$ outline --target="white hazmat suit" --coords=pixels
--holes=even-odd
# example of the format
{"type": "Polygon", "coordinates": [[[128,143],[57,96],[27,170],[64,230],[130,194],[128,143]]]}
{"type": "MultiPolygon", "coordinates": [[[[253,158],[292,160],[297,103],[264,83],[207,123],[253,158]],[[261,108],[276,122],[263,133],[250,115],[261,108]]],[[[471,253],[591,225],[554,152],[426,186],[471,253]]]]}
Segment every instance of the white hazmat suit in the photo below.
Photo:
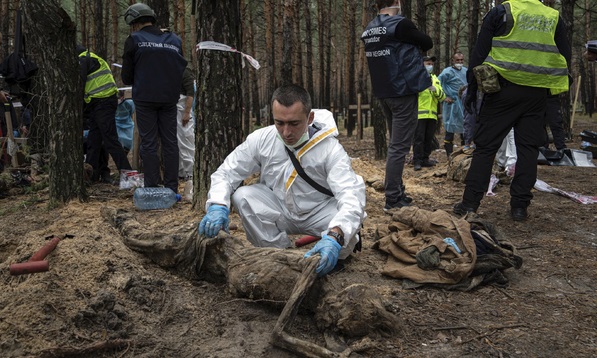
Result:
{"type": "Polygon", "coordinates": [[[343,259],[349,256],[358,241],[356,236],[366,215],[365,211],[366,197],[364,180],[352,170],[351,159],[337,139],[338,132],[332,113],[326,110],[314,110],[314,119],[309,129],[310,137],[307,143],[294,152],[307,174],[316,182],[332,191],[334,198],[319,192],[299,176],[292,163],[275,126],[269,126],[255,131],[227,157],[221,166],[212,175],[206,208],[213,204],[224,205],[230,209],[231,201],[239,212],[248,239],[254,246],[285,248],[291,246],[288,234],[303,234],[322,236],[335,226],[339,227],[344,233],[345,242],[338,258],[343,259]],[[255,173],[260,173],[259,183],[238,188],[244,179],[255,173]]]}

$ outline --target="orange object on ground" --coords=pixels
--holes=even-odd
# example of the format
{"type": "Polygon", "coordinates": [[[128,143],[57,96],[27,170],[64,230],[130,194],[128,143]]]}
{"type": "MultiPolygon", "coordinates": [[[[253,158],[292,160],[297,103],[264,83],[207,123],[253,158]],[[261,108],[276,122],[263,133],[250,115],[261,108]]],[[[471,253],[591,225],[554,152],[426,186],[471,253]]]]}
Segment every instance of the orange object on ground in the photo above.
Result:
{"type": "Polygon", "coordinates": [[[295,245],[296,247],[300,247],[311,243],[316,241],[320,240],[320,237],[308,235],[309,236],[304,236],[300,238],[295,241],[295,245]]]}
{"type": "Polygon", "coordinates": [[[10,274],[13,275],[19,275],[33,273],[41,272],[45,272],[49,270],[49,263],[45,259],[40,261],[29,261],[21,263],[12,264],[9,266],[10,274]]]}

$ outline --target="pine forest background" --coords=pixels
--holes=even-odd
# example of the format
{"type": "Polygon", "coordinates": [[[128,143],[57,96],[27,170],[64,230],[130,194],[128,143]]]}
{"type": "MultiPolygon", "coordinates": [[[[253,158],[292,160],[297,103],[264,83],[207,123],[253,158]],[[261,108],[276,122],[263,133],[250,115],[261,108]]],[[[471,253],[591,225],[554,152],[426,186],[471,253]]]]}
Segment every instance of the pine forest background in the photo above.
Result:
{"type": "MultiPolygon", "coordinates": [[[[385,122],[376,118],[364,50],[360,36],[367,23],[376,15],[375,1],[338,0],[146,0],[147,4],[156,12],[158,26],[171,29],[182,38],[184,54],[198,79],[197,106],[197,124],[198,143],[196,178],[208,178],[222,158],[256,126],[270,125],[269,102],[274,89],[284,83],[292,82],[305,87],[312,95],[314,108],[326,108],[341,113],[358,100],[360,94],[362,104],[372,104],[374,124],[379,123],[382,128],[375,130],[379,157],[385,156],[385,122]],[[244,67],[238,54],[215,51],[195,51],[195,45],[201,41],[215,41],[225,43],[257,59],[262,67],[258,71],[246,63],[244,67]],[[225,144],[215,149],[203,149],[211,143],[225,144]],[[210,121],[201,124],[202,118],[210,121]],[[206,157],[214,158],[212,164],[206,157]]],[[[81,83],[77,82],[76,60],[67,58],[74,55],[74,43],[82,44],[111,63],[120,63],[125,39],[130,33],[122,17],[127,7],[137,1],[111,0],[0,0],[0,59],[14,51],[14,39],[17,8],[24,11],[23,30],[25,36],[27,57],[40,64],[41,70],[50,68],[61,74],[42,78],[45,85],[75,96],[81,83]]],[[[433,38],[434,46],[427,54],[437,57],[435,73],[450,65],[451,55],[458,50],[465,55],[465,67],[484,15],[497,3],[491,0],[402,0],[402,13],[433,38]]],[[[573,53],[570,71],[574,81],[567,95],[562,96],[562,107],[571,109],[578,85],[579,98],[578,109],[590,114],[594,111],[595,87],[595,68],[582,57],[586,40],[596,39],[597,28],[590,28],[597,15],[597,0],[544,0],[545,4],[559,10],[568,27],[573,53]]],[[[58,110],[64,112],[64,105],[55,107],[56,97],[39,104],[34,119],[44,128],[55,128],[48,113],[58,110]]],[[[38,146],[42,148],[51,146],[54,133],[39,131],[38,146]]],[[[354,116],[348,116],[344,124],[348,137],[357,129],[354,116]]],[[[208,185],[207,180],[196,183],[196,193],[203,196],[208,185]]],[[[112,67],[118,85],[122,85],[118,68],[112,67]]],[[[569,132],[570,111],[563,111],[569,132]]],[[[71,109],[76,113],[79,109],[78,104],[71,109]]],[[[82,189],[75,185],[79,197],[82,189]]],[[[73,193],[57,198],[65,199],[73,193]]]]}

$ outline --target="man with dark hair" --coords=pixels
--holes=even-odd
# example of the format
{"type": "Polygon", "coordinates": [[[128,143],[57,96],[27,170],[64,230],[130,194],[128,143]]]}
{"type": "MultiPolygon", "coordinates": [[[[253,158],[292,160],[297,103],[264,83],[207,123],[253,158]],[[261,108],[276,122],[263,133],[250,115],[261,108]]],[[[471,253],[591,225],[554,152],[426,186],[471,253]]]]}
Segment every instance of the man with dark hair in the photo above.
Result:
{"type": "Polygon", "coordinates": [[[405,158],[410,149],[417,124],[418,93],[432,86],[430,75],[424,66],[421,51],[426,51],[432,48],[433,44],[429,36],[419,31],[411,21],[400,14],[400,0],[377,0],[376,3],[379,13],[368,25],[361,37],[365,47],[374,95],[381,100],[390,136],[386,165],[385,186],[385,211],[410,205],[412,199],[406,195],[402,179],[405,158]]]}
{"type": "Polygon", "coordinates": [[[348,257],[359,241],[358,232],[365,217],[365,187],[363,179],[352,170],[350,158],[336,138],[338,133],[332,114],[326,110],[311,109],[311,99],[307,91],[297,85],[285,85],[275,90],[271,102],[274,125],[256,130],[224,160],[223,164],[211,176],[211,185],[206,206],[207,213],[200,222],[198,234],[213,237],[222,229],[227,231],[231,204],[237,207],[248,239],[254,246],[288,248],[291,244],[288,234],[305,234],[322,237],[315,246],[305,257],[317,253],[322,255],[316,271],[323,276],[335,267],[337,260],[348,257]],[[244,179],[259,172],[259,183],[240,187],[244,179]],[[291,156],[299,163],[300,167],[295,165],[291,156]],[[300,174],[301,166],[304,172],[300,174]]]}
{"type": "MultiPolygon", "coordinates": [[[[453,207],[454,214],[463,215],[477,210],[488,186],[494,158],[504,138],[513,127],[517,157],[515,174],[510,187],[510,211],[513,221],[525,221],[528,216],[527,209],[533,196],[531,192],[537,178],[537,161],[539,149],[544,140],[544,118],[548,94],[558,94],[568,90],[569,82],[567,65],[570,61],[571,51],[566,32],[566,27],[557,10],[548,7],[536,0],[512,0],[496,6],[485,17],[470,62],[471,69],[482,65],[479,70],[496,72],[495,80],[490,83],[482,83],[485,87],[480,89],[491,93],[485,93],[478,117],[478,121],[474,138],[476,147],[465,181],[466,185],[462,200],[453,207]]],[[[464,107],[470,112],[476,105],[477,82],[470,71],[468,81],[469,85],[464,107]]]]}
{"type": "Polygon", "coordinates": [[[140,139],[140,155],[143,162],[145,187],[157,187],[160,182],[160,165],[158,153],[158,137],[160,138],[164,168],[163,185],[178,193],[178,180],[179,154],[177,136],[177,104],[182,84],[183,71],[187,64],[182,54],[182,42],[178,36],[168,31],[163,31],[155,25],[156,15],[150,7],[142,3],[130,5],[123,18],[133,31],[125,41],[121,76],[124,84],[133,85],[132,95],[135,106],[137,123],[140,139]]]}
{"type": "Polygon", "coordinates": [[[79,45],[75,48],[79,56],[80,74],[85,84],[84,103],[84,117],[89,130],[86,141],[86,151],[85,162],[93,167],[92,181],[101,181],[113,183],[108,166],[108,153],[112,158],[118,170],[130,170],[131,167],[126,154],[118,139],[115,118],[118,100],[117,96],[118,90],[111,71],[107,63],[101,57],[79,45]]]}

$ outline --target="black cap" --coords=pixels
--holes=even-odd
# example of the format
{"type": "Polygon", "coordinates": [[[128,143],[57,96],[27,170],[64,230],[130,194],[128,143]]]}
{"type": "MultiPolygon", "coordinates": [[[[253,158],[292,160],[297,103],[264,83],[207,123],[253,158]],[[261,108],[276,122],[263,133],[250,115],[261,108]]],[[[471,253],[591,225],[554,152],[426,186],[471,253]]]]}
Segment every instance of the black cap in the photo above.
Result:
{"type": "Polygon", "coordinates": [[[423,59],[423,61],[431,61],[435,62],[436,61],[436,57],[434,56],[424,56],[423,59]]]}
{"type": "Polygon", "coordinates": [[[585,46],[588,51],[593,53],[597,53],[597,40],[590,40],[592,41],[588,41],[585,46]]]}

